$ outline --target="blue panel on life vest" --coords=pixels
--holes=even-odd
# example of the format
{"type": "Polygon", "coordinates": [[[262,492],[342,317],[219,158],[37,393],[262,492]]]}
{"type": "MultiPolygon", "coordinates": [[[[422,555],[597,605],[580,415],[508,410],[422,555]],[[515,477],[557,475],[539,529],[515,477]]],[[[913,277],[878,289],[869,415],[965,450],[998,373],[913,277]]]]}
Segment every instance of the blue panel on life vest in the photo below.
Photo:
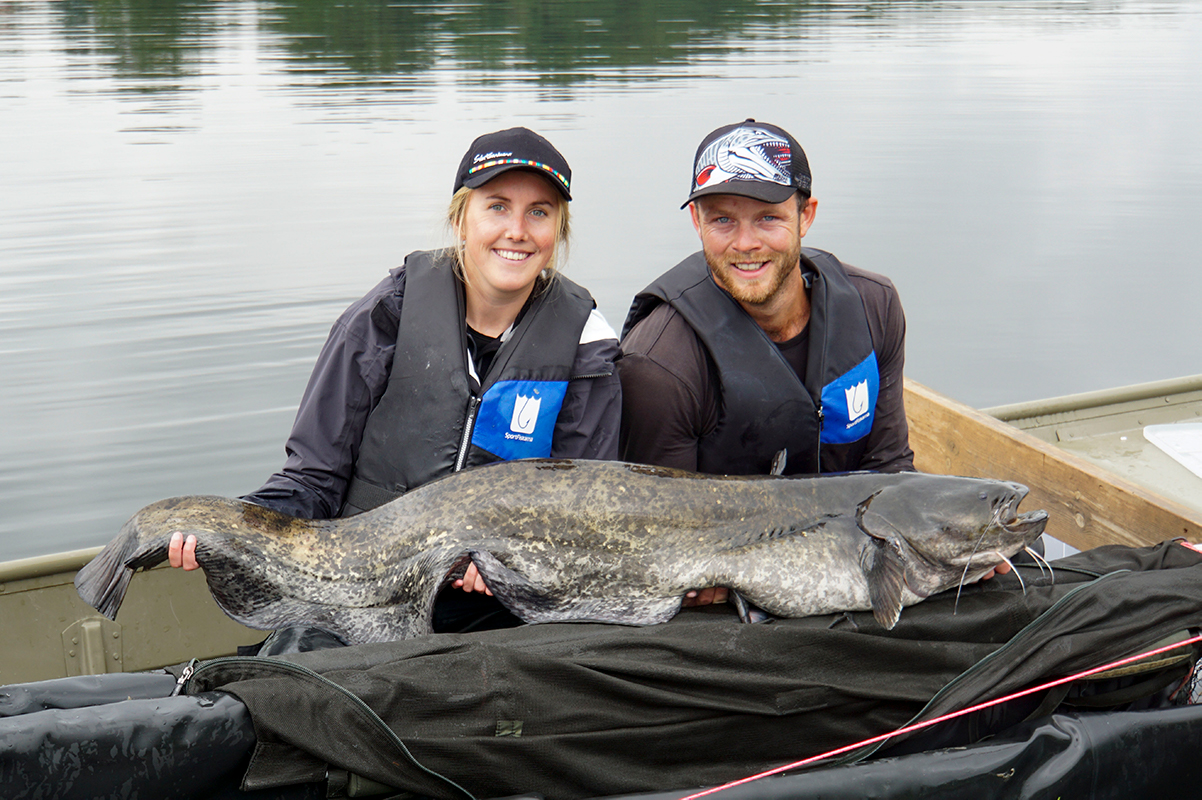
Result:
{"type": "Polygon", "coordinates": [[[555,424],[566,393],[568,381],[511,380],[497,382],[486,391],[480,405],[472,437],[472,444],[489,452],[504,460],[524,458],[542,458],[550,455],[555,424]]]}
{"type": "Polygon", "coordinates": [[[867,435],[872,427],[879,390],[879,373],[875,353],[871,353],[866,359],[840,377],[825,386],[822,391],[822,405],[824,416],[821,441],[827,444],[844,444],[856,441],[867,435]]]}

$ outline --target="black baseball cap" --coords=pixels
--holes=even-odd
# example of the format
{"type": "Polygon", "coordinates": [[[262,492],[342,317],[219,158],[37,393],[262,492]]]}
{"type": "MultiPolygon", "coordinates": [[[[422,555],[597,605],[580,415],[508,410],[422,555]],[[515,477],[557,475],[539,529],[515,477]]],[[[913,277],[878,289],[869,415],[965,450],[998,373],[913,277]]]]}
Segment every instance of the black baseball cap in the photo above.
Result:
{"type": "Polygon", "coordinates": [[[477,188],[510,169],[524,169],[538,172],[548,178],[567,200],[571,200],[570,190],[571,170],[566,160],[546,138],[524,127],[516,127],[483,135],[474,140],[461,161],[457,173],[453,191],[457,191],[462,187],[477,188]]]}
{"type": "Polygon", "coordinates": [[[806,156],[802,148],[788,132],[777,126],[748,119],[743,122],[721,127],[707,135],[696,151],[690,194],[682,209],[698,197],[714,194],[731,194],[744,196],[770,203],[782,203],[798,191],[808,198],[811,193],[811,174],[806,156]]]}

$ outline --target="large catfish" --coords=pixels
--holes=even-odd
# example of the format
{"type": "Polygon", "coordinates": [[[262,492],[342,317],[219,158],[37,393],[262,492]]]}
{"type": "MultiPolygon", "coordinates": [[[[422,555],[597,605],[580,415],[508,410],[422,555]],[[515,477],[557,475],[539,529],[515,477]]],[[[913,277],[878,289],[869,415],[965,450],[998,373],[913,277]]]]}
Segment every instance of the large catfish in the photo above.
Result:
{"type": "Polygon", "coordinates": [[[794,617],[870,608],[881,625],[891,629],[904,606],[983,575],[1039,537],[1047,521],[1046,512],[1017,513],[1027,487],[1010,482],[921,474],[853,474],[808,478],[712,476],[618,462],[527,460],[492,464],[443,477],[362,515],[334,520],[300,520],[236,499],[196,496],[164,500],[144,507],[74,580],[82,598],[107,616],[115,618],[134,572],[164,562],[173,532],[197,535],[196,554],[217,604],[234,620],[260,630],[305,623],[329,629],[352,643],[394,640],[430,632],[434,597],[473,561],[492,593],[513,613],[526,622],[589,621],[642,625],[666,622],[677,613],[687,590],[713,586],[728,587],[742,599],[776,616],[794,617]]]}

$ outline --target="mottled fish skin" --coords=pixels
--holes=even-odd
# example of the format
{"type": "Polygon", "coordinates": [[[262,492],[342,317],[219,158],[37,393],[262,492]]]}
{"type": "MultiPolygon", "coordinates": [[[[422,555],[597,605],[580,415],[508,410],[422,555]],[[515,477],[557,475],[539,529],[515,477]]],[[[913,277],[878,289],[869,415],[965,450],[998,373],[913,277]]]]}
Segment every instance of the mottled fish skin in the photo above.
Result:
{"type": "Polygon", "coordinates": [[[235,499],[197,496],[167,499],[144,507],[75,579],[81,598],[114,619],[134,571],[166,561],[168,541],[175,530],[198,537],[196,553],[217,603],[235,621],[262,630],[305,623],[329,629],[353,643],[395,640],[428,633],[435,594],[474,561],[495,597],[526,622],[583,620],[642,625],[664,622],[676,614],[688,589],[724,585],[771,614],[787,617],[870,609],[890,628],[903,606],[983,574],[1039,536],[1047,519],[1043,512],[1015,515],[1026,487],[1006,482],[932,475],[859,473],[813,478],[711,476],[625,463],[545,459],[501,462],[442,477],[366,514],[335,520],[301,520],[235,499]]]}

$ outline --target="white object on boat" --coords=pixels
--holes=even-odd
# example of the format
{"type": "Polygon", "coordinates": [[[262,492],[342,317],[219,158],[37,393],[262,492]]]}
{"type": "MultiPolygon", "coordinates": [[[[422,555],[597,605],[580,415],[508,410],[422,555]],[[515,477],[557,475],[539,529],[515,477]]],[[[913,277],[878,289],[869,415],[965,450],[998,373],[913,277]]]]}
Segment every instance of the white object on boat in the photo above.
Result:
{"type": "Polygon", "coordinates": [[[1179,423],[1149,425],[1144,427],[1143,432],[1146,439],[1202,479],[1202,422],[1181,422],[1179,423]]]}

